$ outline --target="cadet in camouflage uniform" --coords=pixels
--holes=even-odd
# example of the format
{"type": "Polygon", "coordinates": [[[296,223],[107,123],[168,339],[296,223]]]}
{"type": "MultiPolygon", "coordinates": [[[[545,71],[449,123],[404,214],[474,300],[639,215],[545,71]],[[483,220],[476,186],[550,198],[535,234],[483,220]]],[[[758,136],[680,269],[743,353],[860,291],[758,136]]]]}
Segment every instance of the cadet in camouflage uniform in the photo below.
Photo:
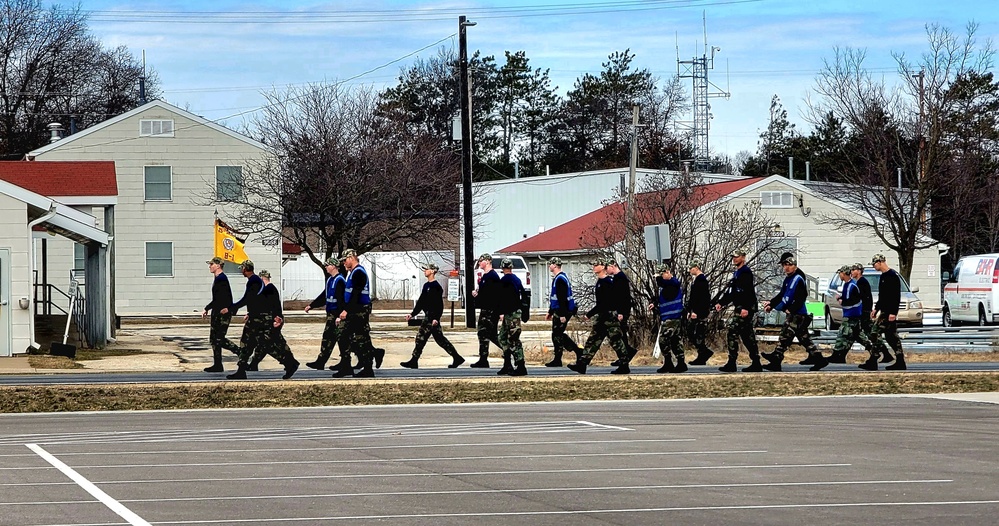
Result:
{"type": "Polygon", "coordinates": [[[500,278],[492,267],[492,254],[485,253],[478,258],[478,266],[484,272],[478,281],[478,288],[472,291],[475,305],[480,311],[477,323],[477,335],[479,343],[479,360],[469,366],[473,368],[489,368],[488,358],[490,341],[501,348],[498,338],[498,325],[499,313],[496,312],[500,278]]]}
{"type": "Polygon", "coordinates": [[[513,272],[513,261],[505,257],[500,264],[503,274],[500,283],[498,309],[501,324],[498,337],[504,352],[504,366],[497,374],[507,374],[511,376],[522,376],[527,375],[524,352],[520,337],[521,329],[524,287],[520,279],[513,272]],[[513,361],[512,367],[509,358],[513,361]]]}
{"type": "Polygon", "coordinates": [[[575,363],[569,364],[568,368],[581,374],[585,374],[588,365],[600,347],[604,339],[609,339],[612,347],[616,352],[619,362],[617,369],[613,370],[611,374],[626,374],[630,373],[628,353],[621,335],[621,324],[616,310],[618,306],[611,277],[607,275],[605,261],[593,261],[593,271],[597,278],[595,289],[596,305],[584,315],[584,320],[594,319],[591,332],[584,345],[581,353],[577,353],[577,359],[575,363]]]}
{"type": "MultiPolygon", "coordinates": [[[[370,324],[369,319],[371,311],[370,283],[366,269],[359,264],[358,255],[354,249],[345,249],[341,258],[348,273],[345,286],[344,308],[339,317],[343,326],[343,337],[349,339],[351,351],[357,355],[361,367],[360,371],[353,373],[353,377],[374,377],[373,367],[380,368],[384,355],[384,350],[374,348],[370,336],[370,324]]],[[[344,377],[352,374],[351,367],[342,367],[333,373],[333,377],[344,377]]]]}
{"type": "Polygon", "coordinates": [[[208,317],[210,312],[210,334],[209,338],[213,351],[213,365],[204,369],[205,372],[224,372],[222,361],[222,348],[228,349],[234,353],[238,353],[239,346],[226,337],[231,321],[231,315],[226,309],[226,314],[222,314],[222,311],[232,305],[232,294],[229,280],[223,271],[224,261],[217,256],[206,262],[209,266],[210,272],[215,276],[212,287],[212,301],[205,308],[202,314],[202,318],[208,317]]]}
{"type": "Polygon", "coordinates": [[[311,309],[325,306],[326,314],[326,321],[323,334],[320,353],[315,361],[306,363],[307,367],[318,370],[323,370],[332,354],[334,347],[339,345],[340,353],[340,362],[330,367],[330,370],[338,370],[342,367],[350,368],[350,343],[346,338],[342,338],[342,332],[339,317],[344,307],[344,293],[346,285],[345,279],[339,272],[340,261],[335,257],[329,257],[325,263],[325,269],[328,274],[324,291],[318,295],[310,305],[306,306],[304,310],[307,314],[311,309]]]}
{"type": "MultiPolygon", "coordinates": [[[[881,273],[879,280],[879,297],[871,316],[873,320],[872,339],[878,342],[873,348],[877,349],[888,345],[895,353],[895,363],[885,367],[885,370],[906,370],[907,366],[901,344],[897,334],[897,317],[900,306],[902,277],[888,265],[884,254],[875,254],[872,259],[872,266],[881,273]]],[[[863,369],[873,371],[878,369],[878,353],[874,350],[868,360],[857,367],[863,369]]]]}
{"type": "Polygon", "coordinates": [[[693,261],[689,266],[689,272],[693,279],[690,285],[687,303],[687,308],[689,323],[689,337],[697,351],[696,358],[688,363],[691,365],[706,365],[707,361],[714,353],[707,347],[706,342],[707,325],[711,307],[710,287],[707,279],[701,269],[701,264],[693,261]]]}
{"type": "Polygon", "coordinates": [[[872,350],[872,345],[867,335],[862,329],[861,319],[862,315],[862,302],[860,290],[855,281],[850,277],[850,265],[844,265],[838,271],[840,279],[844,282],[843,287],[838,299],[843,308],[843,321],[838,334],[832,356],[840,358],[845,362],[845,357],[855,342],[859,342],[867,351],[876,357],[872,350]]]}
{"type": "Polygon", "coordinates": [[[654,304],[648,305],[650,311],[658,307],[659,316],[661,323],[658,342],[664,361],[663,366],[656,371],[660,373],[681,373],[688,370],[680,340],[681,326],[683,314],[683,292],[682,285],[673,275],[668,265],[662,264],[659,269],[660,275],[656,279],[658,290],[658,305],[654,304]],[[675,366],[671,355],[676,358],[675,366]]]}
{"type": "Polygon", "coordinates": [[[270,282],[271,274],[266,270],[261,270],[258,274],[262,280],[263,287],[255,300],[258,304],[256,309],[263,322],[264,329],[253,349],[253,355],[249,361],[259,363],[265,354],[273,357],[286,368],[282,379],[289,380],[297,370],[300,364],[294,357],[290,348],[281,332],[284,324],[283,313],[283,308],[279,292],[274,284],[270,282]]]}
{"type": "MultiPolygon", "coordinates": [[[[880,363],[889,363],[894,361],[894,357],[882,339],[874,336],[873,332],[875,329],[871,314],[873,310],[873,296],[870,282],[863,277],[864,265],[858,262],[851,265],[851,276],[857,284],[860,291],[862,303],[861,329],[869,338],[876,352],[880,352],[881,358],[880,363]]],[[[839,363],[845,363],[845,358],[844,360],[839,363]]]]}
{"type": "Polygon", "coordinates": [[[743,369],[743,372],[759,372],[763,370],[758,349],[753,323],[758,306],[753,273],[746,263],[746,251],[740,249],[732,252],[731,256],[733,264],[736,268],[728,288],[715,306],[715,310],[719,312],[728,304],[732,303],[734,307],[734,313],[727,323],[728,362],[718,370],[722,372],[737,372],[737,361],[740,339],[747,349],[751,360],[751,365],[743,369]]]}
{"type": "Polygon", "coordinates": [[[245,260],[240,264],[239,268],[247,279],[243,297],[227,309],[222,310],[222,314],[229,313],[235,315],[244,305],[247,309],[238,354],[237,371],[227,376],[227,379],[246,379],[246,371],[256,371],[256,363],[248,362],[254,354],[254,347],[265,337],[268,330],[260,313],[261,306],[258,297],[263,287],[262,279],[254,273],[254,263],[250,260],[245,260]]]}
{"type": "Polygon", "coordinates": [[[577,313],[577,307],[569,278],[562,270],[562,260],[558,257],[552,257],[548,262],[550,271],[553,277],[551,285],[550,299],[550,307],[545,320],[552,320],[552,336],[554,359],[544,365],[547,367],[562,367],[562,354],[566,351],[579,353],[579,348],[566,332],[569,319],[577,313]]]}
{"type": "Polygon", "coordinates": [[[466,361],[457,351],[454,346],[443,334],[440,319],[443,314],[444,307],[443,300],[443,288],[436,279],[436,274],[439,269],[437,264],[430,262],[422,265],[423,272],[427,280],[412,312],[405,317],[407,321],[414,317],[422,310],[425,315],[416,337],[415,347],[410,360],[399,364],[404,367],[418,370],[418,361],[428,340],[432,336],[436,343],[454,360],[447,368],[456,368],[466,361]]]}
{"type": "Polygon", "coordinates": [[[812,366],[810,370],[819,371],[830,363],[825,359],[811,339],[809,333],[813,317],[807,312],[806,305],[808,294],[805,274],[797,266],[794,256],[786,253],[780,262],[786,275],[780,291],[774,298],[763,303],[765,312],[775,310],[786,313],[786,318],[778,338],[778,344],[772,353],[761,354],[769,363],[762,366],[769,371],[780,371],[785,352],[796,337],[809,355],[799,364],[812,366]]]}

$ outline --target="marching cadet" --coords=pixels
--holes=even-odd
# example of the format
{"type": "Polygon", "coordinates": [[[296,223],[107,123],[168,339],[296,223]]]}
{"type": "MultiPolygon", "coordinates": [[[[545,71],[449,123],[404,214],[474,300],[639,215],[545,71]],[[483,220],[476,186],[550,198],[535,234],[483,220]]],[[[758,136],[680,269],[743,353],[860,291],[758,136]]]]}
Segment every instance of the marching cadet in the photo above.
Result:
{"type": "Polygon", "coordinates": [[[279,292],[274,284],[270,282],[271,274],[266,270],[261,270],[258,274],[262,280],[263,286],[257,297],[253,300],[257,305],[255,309],[261,318],[263,329],[261,336],[254,348],[251,361],[259,362],[265,354],[274,357],[285,369],[282,379],[287,380],[291,378],[298,369],[300,364],[294,357],[291,350],[281,332],[284,325],[283,308],[279,292]]]}
{"type": "Polygon", "coordinates": [[[690,365],[705,365],[713,352],[705,344],[708,319],[711,307],[711,299],[709,283],[698,262],[694,262],[689,265],[689,272],[693,279],[690,287],[687,307],[690,335],[692,342],[698,353],[694,360],[690,361],[690,365]]]}
{"type": "Polygon", "coordinates": [[[577,362],[567,365],[568,368],[581,374],[585,374],[588,365],[600,347],[604,339],[609,339],[612,347],[617,354],[619,364],[612,374],[630,374],[628,352],[621,335],[621,326],[617,310],[618,304],[613,288],[613,280],[606,272],[606,265],[604,261],[598,260],[593,262],[593,271],[597,279],[594,290],[596,301],[595,306],[584,315],[584,320],[594,319],[591,332],[584,345],[582,353],[577,353],[577,362]]]}
{"type": "Polygon", "coordinates": [[[743,372],[759,372],[763,370],[760,359],[753,322],[758,307],[753,273],[746,263],[746,250],[738,249],[731,252],[732,262],[736,269],[730,282],[729,288],[725,292],[719,302],[715,304],[715,309],[718,313],[731,302],[734,308],[734,313],[727,323],[727,336],[728,362],[718,370],[724,372],[736,372],[740,338],[748,351],[751,361],[751,365],[743,369],[743,372]]]}
{"type": "MultiPolygon", "coordinates": [[[[851,276],[858,286],[862,302],[861,330],[866,334],[881,356],[880,363],[889,363],[895,360],[891,353],[881,339],[875,340],[872,336],[873,326],[873,322],[871,318],[871,314],[873,310],[873,297],[870,282],[864,278],[863,273],[864,267],[862,263],[854,263],[851,267],[851,276]]],[[[840,363],[845,363],[845,359],[840,363]]]]}
{"type": "Polygon", "coordinates": [[[324,291],[317,296],[311,304],[305,307],[304,311],[308,313],[311,309],[325,306],[326,316],[326,321],[322,338],[320,353],[315,361],[306,363],[307,367],[318,370],[323,370],[332,354],[334,346],[339,345],[339,351],[340,361],[329,369],[336,371],[343,367],[350,369],[350,341],[341,337],[343,333],[339,318],[344,306],[344,294],[346,286],[346,280],[339,272],[340,260],[335,257],[329,257],[325,263],[325,269],[328,275],[324,291]]]}
{"type": "MultiPolygon", "coordinates": [[[[349,338],[351,351],[357,355],[361,367],[360,371],[353,373],[353,377],[374,377],[373,367],[380,368],[384,355],[384,350],[375,350],[370,337],[370,316],[371,310],[370,283],[366,269],[359,264],[357,252],[353,249],[345,249],[341,258],[347,272],[344,293],[344,309],[338,316],[343,324],[344,338],[349,338]]],[[[352,374],[351,367],[343,367],[333,373],[333,377],[345,377],[352,374]]]]}
{"type": "MultiPolygon", "coordinates": [[[[632,306],[631,282],[626,273],[622,272],[617,262],[613,260],[608,260],[606,265],[607,273],[613,280],[614,288],[615,300],[617,304],[618,319],[621,325],[621,331],[622,339],[628,352],[628,363],[637,355],[637,348],[633,347],[629,342],[629,327],[628,327],[632,306]]],[[[621,364],[618,363],[611,363],[612,366],[617,366],[621,364]]]]}
{"type": "Polygon", "coordinates": [[[498,304],[499,319],[501,324],[498,337],[504,352],[504,365],[497,374],[514,376],[522,376],[527,375],[524,352],[520,337],[521,329],[524,287],[520,279],[513,272],[513,261],[505,257],[500,264],[503,274],[500,281],[498,304]],[[509,364],[512,358],[513,365],[509,364]]]}
{"type": "Polygon", "coordinates": [[[498,339],[498,326],[499,314],[496,310],[500,277],[494,270],[492,266],[492,254],[484,253],[478,259],[479,269],[483,272],[478,281],[478,286],[472,293],[476,306],[480,311],[477,323],[477,336],[479,343],[479,360],[469,366],[473,368],[489,368],[488,358],[490,341],[502,349],[498,339]]]}
{"type": "Polygon", "coordinates": [[[217,256],[206,262],[209,266],[209,270],[214,276],[212,288],[212,300],[205,308],[202,314],[202,318],[208,317],[210,311],[210,333],[209,337],[213,352],[213,365],[204,369],[205,372],[224,372],[222,361],[222,349],[224,348],[238,354],[239,346],[226,337],[231,321],[232,314],[228,312],[228,308],[233,302],[232,293],[229,281],[223,270],[225,262],[217,256]]]}
{"type": "Polygon", "coordinates": [[[576,314],[577,307],[569,278],[562,270],[562,260],[558,257],[552,257],[549,261],[549,269],[553,277],[551,286],[550,299],[550,307],[545,320],[552,320],[552,338],[554,357],[552,361],[546,363],[545,367],[562,367],[562,354],[566,351],[579,353],[579,348],[573,340],[566,333],[567,325],[570,318],[576,314]]]}
{"type": "MultiPolygon", "coordinates": [[[[658,341],[664,360],[663,366],[656,371],[659,373],[682,373],[688,369],[684,359],[684,351],[680,344],[680,336],[683,311],[683,291],[681,283],[674,277],[668,265],[662,264],[659,269],[660,275],[656,278],[658,290],[658,309],[661,322],[658,341]],[[675,366],[670,355],[671,353],[676,359],[675,366]]],[[[656,304],[649,304],[649,310],[656,308],[656,304]]]]}
{"type": "Polygon", "coordinates": [[[762,367],[771,371],[781,371],[781,365],[785,353],[796,337],[809,356],[801,361],[801,365],[812,365],[810,370],[817,371],[827,366],[829,362],[824,358],[810,338],[809,332],[813,318],[808,312],[806,306],[808,294],[805,274],[797,266],[795,257],[786,253],[780,262],[786,275],[779,293],[771,300],[764,302],[765,313],[774,310],[787,314],[778,339],[778,344],[772,353],[763,353],[762,357],[769,361],[762,367]]]}
{"type": "Polygon", "coordinates": [[[895,353],[895,363],[886,367],[885,370],[907,370],[901,343],[897,334],[897,316],[901,299],[901,276],[889,267],[883,254],[875,254],[872,259],[872,263],[875,269],[882,273],[879,279],[879,297],[871,315],[873,322],[872,335],[877,342],[871,350],[871,357],[858,367],[867,370],[878,370],[878,353],[874,350],[887,343],[895,353]]]}
{"type": "Polygon", "coordinates": [[[229,307],[222,310],[223,314],[230,313],[234,316],[240,308],[247,307],[247,313],[244,317],[244,325],[238,354],[237,371],[227,376],[226,379],[246,379],[246,371],[257,371],[257,363],[247,363],[254,354],[254,348],[266,330],[257,310],[257,297],[263,287],[262,279],[254,273],[254,263],[250,260],[244,260],[239,266],[243,276],[247,278],[243,297],[229,307]]]}
{"type": "Polygon", "coordinates": [[[866,333],[862,329],[862,302],[861,293],[856,281],[850,277],[851,269],[850,265],[844,265],[838,271],[840,279],[844,282],[842,290],[838,295],[838,300],[842,307],[843,313],[843,321],[834,347],[832,363],[845,363],[845,357],[855,342],[859,342],[874,358],[876,367],[878,353],[874,351],[866,333]]]}
{"type": "Polygon", "coordinates": [[[418,369],[418,361],[428,340],[432,336],[436,343],[454,360],[447,368],[456,368],[466,361],[443,334],[440,319],[444,312],[443,293],[443,288],[435,278],[439,268],[437,264],[429,262],[422,265],[422,269],[427,280],[411,313],[406,316],[407,321],[414,317],[422,310],[425,315],[417,334],[411,360],[399,363],[402,367],[418,369]]]}

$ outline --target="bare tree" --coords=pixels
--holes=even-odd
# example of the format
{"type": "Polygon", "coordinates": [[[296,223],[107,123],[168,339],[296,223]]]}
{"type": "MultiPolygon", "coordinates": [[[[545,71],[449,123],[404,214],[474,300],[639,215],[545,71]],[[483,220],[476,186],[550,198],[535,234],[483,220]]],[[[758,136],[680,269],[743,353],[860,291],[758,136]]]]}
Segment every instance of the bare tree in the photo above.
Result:
{"type": "Polygon", "coordinates": [[[403,250],[445,246],[447,235],[457,229],[459,165],[456,157],[431,134],[383,117],[377,110],[377,98],[372,90],[325,83],[265,94],[268,104],[253,124],[257,134],[272,150],[272,155],[246,166],[242,178],[221,194],[211,190],[209,202],[224,205],[235,229],[268,237],[279,237],[300,245],[318,266],[324,259],[349,247],[362,253],[389,246],[403,250]]]}
{"type": "Polygon", "coordinates": [[[964,73],[989,67],[993,53],[990,41],[979,46],[975,37],[976,25],[969,24],[966,35],[961,37],[940,26],[927,26],[929,49],[918,62],[911,62],[903,55],[896,55],[901,86],[893,87],[871,75],[864,64],[866,52],[854,49],[836,49],[834,59],[826,63],[815,84],[820,99],[810,105],[810,119],[814,125],[829,115],[841,120],[850,133],[849,154],[835,175],[844,184],[824,187],[822,191],[848,204],[862,216],[845,213],[827,218],[837,229],[872,229],[886,246],[898,254],[901,273],[908,279],[911,273],[915,251],[935,245],[929,237],[930,204],[946,194],[946,190],[957,182],[953,171],[945,170],[948,160],[943,123],[945,115],[952,110],[955,100],[948,86],[964,73]]]}

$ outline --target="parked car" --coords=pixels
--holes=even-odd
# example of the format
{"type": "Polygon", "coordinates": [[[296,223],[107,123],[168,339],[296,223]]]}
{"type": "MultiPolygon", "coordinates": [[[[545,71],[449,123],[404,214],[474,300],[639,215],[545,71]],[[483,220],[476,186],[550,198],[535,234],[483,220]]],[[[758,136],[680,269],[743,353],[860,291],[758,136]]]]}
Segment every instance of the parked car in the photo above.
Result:
{"type": "Polygon", "coordinates": [[[982,326],[999,321],[999,313],[995,310],[999,302],[999,254],[985,254],[962,257],[957,263],[947,285],[945,284],[942,314],[944,326],[954,326],[963,323],[973,323],[982,326]]]}
{"type": "MultiPolygon", "coordinates": [[[[915,294],[919,288],[911,289],[903,277],[901,281],[901,298],[897,320],[899,326],[923,326],[923,304],[915,294]]],[[[842,323],[842,308],[838,301],[838,295],[842,292],[843,283],[837,274],[830,279],[824,300],[825,304],[826,328],[835,329],[842,323]]],[[[875,303],[877,303],[880,272],[872,268],[864,268],[863,276],[871,285],[872,295],[875,303]]]]}

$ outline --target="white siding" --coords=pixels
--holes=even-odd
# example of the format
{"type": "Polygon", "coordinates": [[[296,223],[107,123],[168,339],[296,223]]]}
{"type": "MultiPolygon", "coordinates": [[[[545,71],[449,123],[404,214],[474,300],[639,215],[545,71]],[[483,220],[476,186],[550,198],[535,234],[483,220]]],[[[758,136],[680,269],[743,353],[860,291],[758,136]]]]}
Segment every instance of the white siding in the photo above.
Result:
{"type": "Polygon", "coordinates": [[[9,279],[10,286],[9,295],[9,304],[6,309],[4,317],[0,317],[0,323],[8,324],[11,343],[8,350],[6,342],[0,342],[0,355],[5,355],[8,351],[13,354],[26,352],[31,340],[29,320],[32,309],[21,309],[18,302],[22,298],[30,298],[32,278],[29,273],[28,227],[27,210],[25,203],[0,194],[0,248],[10,249],[10,259],[9,263],[10,275],[3,279],[9,279]],[[9,312],[9,319],[5,315],[9,312]]]}
{"type": "MultiPolygon", "coordinates": [[[[36,155],[37,161],[74,160],[110,160],[115,162],[119,195],[115,213],[115,281],[116,309],[118,315],[199,313],[210,298],[211,281],[205,261],[213,256],[214,238],[214,207],[201,204],[215,191],[215,167],[219,165],[245,165],[246,161],[265,155],[260,147],[213,128],[165,107],[152,106],[131,116],[75,138],[68,138],[65,147],[59,145],[36,155]],[[166,165],[172,168],[173,194],[172,201],[144,202],[143,167],[148,165],[166,165]],[[145,241],[170,241],[174,247],[174,275],[170,277],[145,277],[145,241]],[[165,119],[175,121],[174,137],[139,137],[139,122],[143,119],[165,119]]],[[[271,270],[275,282],[280,283],[281,261],[280,245],[263,247],[260,239],[251,236],[246,245],[246,253],[255,262],[257,270],[271,270]]],[[[72,246],[67,242],[65,247],[49,246],[50,280],[68,281],[68,270],[72,264],[72,246]]],[[[242,293],[243,279],[231,264],[226,266],[237,298],[242,293]]],[[[94,215],[103,220],[103,210],[95,210],[94,215]]]]}

